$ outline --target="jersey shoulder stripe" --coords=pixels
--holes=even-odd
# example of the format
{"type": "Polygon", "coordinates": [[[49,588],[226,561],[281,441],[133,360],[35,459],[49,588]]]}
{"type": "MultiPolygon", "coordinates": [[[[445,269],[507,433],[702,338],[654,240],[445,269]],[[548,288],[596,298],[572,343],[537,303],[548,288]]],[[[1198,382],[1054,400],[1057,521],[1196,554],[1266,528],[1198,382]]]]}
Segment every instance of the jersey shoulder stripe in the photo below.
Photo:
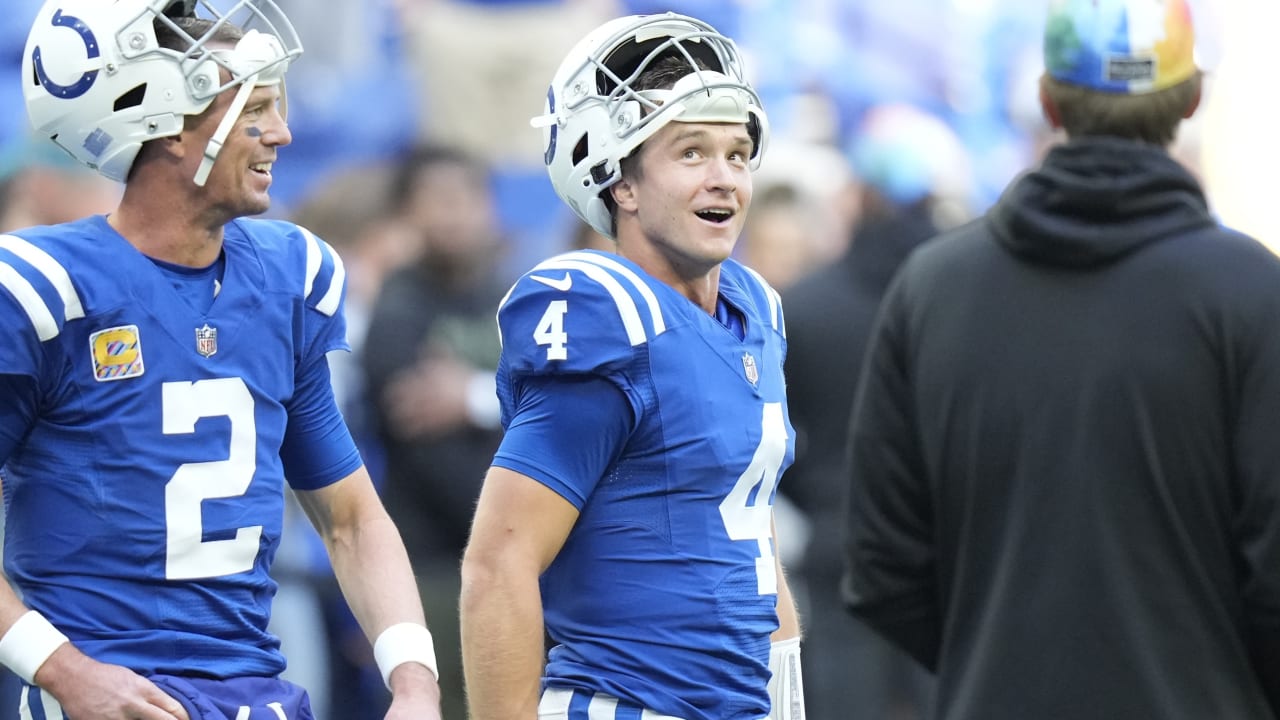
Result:
{"type": "Polygon", "coordinates": [[[770,323],[772,328],[780,333],[785,339],[786,333],[782,313],[781,296],[758,272],[744,265],[739,265],[757,284],[768,305],[770,323]]]}
{"type": "Polygon", "coordinates": [[[589,263],[613,272],[629,282],[631,287],[639,294],[647,309],[654,335],[659,335],[666,331],[666,324],[659,301],[649,284],[630,268],[613,258],[604,255],[582,251],[576,251],[553,258],[550,262],[560,260],[578,263],[589,263]]]}
{"type": "Polygon", "coordinates": [[[236,233],[228,232],[227,241],[247,244],[246,252],[257,256],[267,272],[266,283],[289,294],[300,295],[308,306],[331,318],[341,310],[346,280],[345,266],[337,252],[326,242],[307,229],[290,222],[281,220],[240,218],[229,223],[228,228],[235,228],[236,233]]]}
{"type": "Polygon", "coordinates": [[[650,288],[634,273],[624,266],[611,259],[585,252],[573,252],[552,258],[539,264],[531,271],[530,276],[535,280],[539,271],[558,270],[575,271],[601,286],[609,295],[616,307],[631,346],[639,345],[648,341],[650,328],[654,337],[665,331],[665,322],[656,298],[650,288]],[[647,312],[643,313],[633,293],[638,294],[644,303],[647,312]],[[642,315],[647,315],[649,322],[647,328],[642,315]]]}
{"type": "Polygon", "coordinates": [[[44,250],[33,243],[15,235],[0,235],[0,283],[16,300],[33,325],[41,342],[52,339],[60,333],[62,322],[74,320],[84,316],[83,304],[66,268],[44,250]],[[40,287],[49,288],[51,293],[42,293],[40,287]]]}
{"type": "Polygon", "coordinates": [[[306,272],[303,293],[309,305],[326,316],[333,316],[340,306],[346,278],[345,267],[340,257],[329,244],[319,238],[309,230],[298,226],[306,242],[306,272]]]}
{"type": "Polygon", "coordinates": [[[650,279],[624,259],[589,251],[578,251],[555,256],[536,265],[516,282],[498,308],[498,324],[503,345],[504,367],[516,374],[599,372],[629,364],[636,349],[668,331],[669,308],[664,306],[650,279]]]}

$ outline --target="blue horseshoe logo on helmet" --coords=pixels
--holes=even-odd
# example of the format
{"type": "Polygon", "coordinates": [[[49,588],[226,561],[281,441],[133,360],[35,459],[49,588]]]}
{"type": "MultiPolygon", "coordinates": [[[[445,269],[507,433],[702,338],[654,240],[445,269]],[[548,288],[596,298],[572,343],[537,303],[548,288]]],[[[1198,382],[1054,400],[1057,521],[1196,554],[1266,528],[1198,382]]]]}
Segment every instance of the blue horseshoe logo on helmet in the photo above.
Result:
{"type": "MultiPolygon", "coordinates": [[[[547,146],[544,151],[544,161],[547,166],[551,165],[555,156],[558,137],[558,130],[557,123],[552,123],[549,128],[549,138],[547,146]]],[[[556,108],[554,86],[550,86],[547,93],[548,114],[554,115],[556,108]]]]}
{"type": "MultiPolygon", "coordinates": [[[[42,62],[41,48],[37,45],[31,53],[35,72],[41,85],[54,96],[65,99],[76,98],[86,93],[95,82],[98,74],[97,69],[84,72],[75,83],[68,85],[58,84],[48,77],[42,62]]],[[[52,15],[52,25],[56,27],[68,27],[79,34],[85,45],[87,58],[96,58],[100,54],[98,42],[92,31],[78,18],[63,14],[61,8],[52,15]]]]}

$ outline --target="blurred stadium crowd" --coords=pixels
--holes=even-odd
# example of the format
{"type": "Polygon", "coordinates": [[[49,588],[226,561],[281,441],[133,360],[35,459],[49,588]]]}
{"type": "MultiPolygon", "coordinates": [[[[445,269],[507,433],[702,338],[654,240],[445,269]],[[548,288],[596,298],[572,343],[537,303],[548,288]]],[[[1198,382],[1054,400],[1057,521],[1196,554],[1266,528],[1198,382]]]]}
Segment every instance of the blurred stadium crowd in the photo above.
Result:
{"type": "MultiPolygon", "coordinates": [[[[457,561],[474,497],[498,438],[491,374],[498,355],[492,313],[515,271],[552,252],[602,243],[556,199],[541,165],[541,138],[527,120],[541,110],[549,77],[572,41],[610,15],[672,11],[698,16],[739,41],[770,118],[774,139],[756,179],[755,205],[738,252],[802,311],[818,313],[827,289],[876,293],[914,242],[984,211],[1008,182],[1053,142],[1035,103],[1043,4],[984,0],[373,0],[280,0],[298,29],[307,52],[288,74],[289,120],[294,139],[275,166],[272,215],[294,219],[337,247],[347,266],[352,355],[334,360],[334,376],[345,410],[415,557],[438,649],[456,643],[457,561]]],[[[820,480],[823,453],[835,452],[821,431],[842,424],[848,400],[828,397],[828,407],[806,407],[811,460],[801,460],[781,487],[791,498],[789,521],[807,532],[808,546],[790,547],[790,565],[808,583],[807,620],[850,652],[843,657],[812,649],[805,661],[832,665],[805,673],[812,686],[810,716],[823,720],[843,672],[848,692],[879,693],[885,709],[867,717],[918,718],[927,699],[927,681],[853,627],[837,605],[832,564],[839,538],[822,510],[834,504],[820,480]]],[[[1249,58],[1226,51],[1248,47],[1258,21],[1239,12],[1276,13],[1253,0],[1223,0],[1201,21],[1201,64],[1210,71],[1206,118],[1189,125],[1174,154],[1203,178],[1223,220],[1274,243],[1273,214],[1258,211],[1271,170],[1280,159],[1249,98],[1249,58]]],[[[278,560],[277,628],[299,681],[332,692],[314,700],[321,720],[378,718],[385,692],[355,623],[344,612],[317,540],[291,543],[278,560]]],[[[61,157],[56,147],[28,135],[17,70],[37,0],[7,0],[0,42],[0,231],[67,220],[112,209],[120,188],[61,157]]],[[[456,655],[441,649],[442,684],[461,684],[456,655]]],[[[457,695],[446,699],[445,716],[463,717],[457,695]]]]}

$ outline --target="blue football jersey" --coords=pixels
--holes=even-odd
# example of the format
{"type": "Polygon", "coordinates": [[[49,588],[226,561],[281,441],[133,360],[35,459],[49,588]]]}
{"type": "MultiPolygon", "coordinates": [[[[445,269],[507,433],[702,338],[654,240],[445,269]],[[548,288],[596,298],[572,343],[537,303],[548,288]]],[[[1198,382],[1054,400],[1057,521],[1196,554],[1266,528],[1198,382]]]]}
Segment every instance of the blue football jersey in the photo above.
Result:
{"type": "MultiPolygon", "coordinates": [[[[775,562],[770,520],[779,478],[794,456],[794,433],[788,420],[783,371],[785,336],[779,296],[756,273],[731,260],[722,264],[720,297],[746,321],[743,338],[674,290],[620,256],[583,250],[558,256],[536,266],[514,285],[497,313],[504,347],[497,378],[505,422],[510,422],[528,385],[585,376],[607,379],[627,397],[636,422],[619,455],[601,476],[583,477],[535,469],[556,463],[506,462],[501,450],[494,462],[533,476],[577,506],[581,515],[558,556],[541,579],[546,627],[555,644],[545,670],[544,685],[601,692],[661,714],[696,720],[757,720],[770,712],[767,690],[770,635],[778,626],[775,562]]],[[[556,454],[557,446],[530,450],[556,454]]],[[[575,438],[561,437],[561,450],[575,438]]]]}
{"type": "Polygon", "coordinates": [[[332,391],[303,383],[306,368],[315,366],[329,350],[346,347],[343,313],[344,274],[339,257],[323,242],[294,224],[263,220],[238,220],[226,226],[222,288],[207,310],[194,308],[162,271],[97,216],[66,225],[28,229],[0,237],[0,373],[34,380],[38,409],[34,423],[5,465],[5,570],[30,607],[42,613],[90,656],[148,673],[200,672],[215,677],[277,674],[284,666],[276,638],[265,629],[276,585],[267,574],[282,531],[285,473],[299,489],[316,489],[349,474],[361,464],[353,444],[331,435],[323,443],[289,422],[332,391]],[[307,442],[315,444],[309,459],[285,465],[280,457],[308,457],[307,442]]]}

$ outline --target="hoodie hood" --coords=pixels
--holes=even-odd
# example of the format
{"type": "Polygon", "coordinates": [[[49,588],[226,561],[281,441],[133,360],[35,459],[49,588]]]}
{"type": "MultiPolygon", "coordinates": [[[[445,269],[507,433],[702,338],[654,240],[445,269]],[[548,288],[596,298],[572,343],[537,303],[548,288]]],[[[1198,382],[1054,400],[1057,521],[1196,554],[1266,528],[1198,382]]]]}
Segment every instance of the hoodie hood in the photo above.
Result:
{"type": "Polygon", "coordinates": [[[1111,262],[1147,244],[1188,230],[1215,225],[1199,183],[1176,161],[1158,146],[1118,138],[1090,137],[1075,139],[1052,149],[1041,166],[1017,179],[1000,198],[987,216],[996,240],[1014,254],[1030,260],[1060,266],[1087,268],[1111,262]]]}

